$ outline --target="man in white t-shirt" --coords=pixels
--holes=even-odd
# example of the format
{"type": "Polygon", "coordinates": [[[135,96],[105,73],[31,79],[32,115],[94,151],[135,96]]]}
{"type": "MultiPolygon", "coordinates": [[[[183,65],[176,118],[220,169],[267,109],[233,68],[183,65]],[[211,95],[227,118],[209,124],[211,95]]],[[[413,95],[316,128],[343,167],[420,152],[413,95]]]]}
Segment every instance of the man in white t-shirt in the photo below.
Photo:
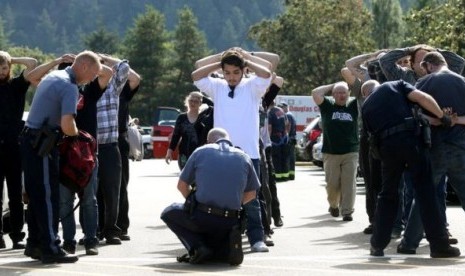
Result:
{"type": "MultiPolygon", "coordinates": [[[[259,108],[262,97],[271,81],[271,64],[265,60],[240,49],[234,48],[226,51],[217,59],[212,59],[209,63],[200,67],[192,73],[194,84],[203,92],[212,98],[214,102],[214,127],[224,128],[229,134],[231,142],[246,152],[252,160],[257,175],[259,175],[259,108]],[[223,78],[214,78],[209,75],[219,69],[223,70],[223,78]],[[245,72],[246,67],[256,74],[246,77],[245,72]]],[[[252,251],[257,252],[268,252],[267,248],[263,241],[264,237],[263,226],[261,222],[260,206],[257,198],[244,206],[247,216],[247,233],[252,251]]]]}

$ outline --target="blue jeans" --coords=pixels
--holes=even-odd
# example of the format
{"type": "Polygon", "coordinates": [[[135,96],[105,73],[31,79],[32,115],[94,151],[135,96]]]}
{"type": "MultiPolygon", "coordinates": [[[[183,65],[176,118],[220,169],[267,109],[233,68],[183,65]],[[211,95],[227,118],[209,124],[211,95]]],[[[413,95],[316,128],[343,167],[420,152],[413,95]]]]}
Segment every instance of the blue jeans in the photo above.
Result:
{"type": "MultiPolygon", "coordinates": [[[[262,224],[261,211],[259,202],[258,197],[243,205],[247,218],[247,234],[249,242],[252,245],[259,241],[263,241],[264,237],[264,228],[262,224]]],[[[254,166],[255,171],[259,176],[259,171],[260,161],[259,159],[251,159],[254,166]]],[[[256,194],[258,195],[259,190],[256,194]]]]}
{"type": "MultiPolygon", "coordinates": [[[[89,183],[83,191],[83,195],[80,201],[80,222],[85,236],[84,241],[85,245],[94,245],[98,243],[96,236],[98,224],[98,208],[96,196],[98,185],[97,177],[98,171],[98,163],[97,161],[89,183]]],[[[60,215],[63,231],[63,241],[75,243],[76,225],[75,218],[73,210],[75,195],[76,194],[64,186],[60,184],[60,215]]]]}

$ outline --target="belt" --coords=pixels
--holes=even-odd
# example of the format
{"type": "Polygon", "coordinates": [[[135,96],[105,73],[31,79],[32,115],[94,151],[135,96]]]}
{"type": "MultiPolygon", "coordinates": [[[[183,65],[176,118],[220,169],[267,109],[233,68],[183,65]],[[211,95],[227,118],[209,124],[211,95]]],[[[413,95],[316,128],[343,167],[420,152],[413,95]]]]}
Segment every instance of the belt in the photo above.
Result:
{"type": "Polygon", "coordinates": [[[383,139],[389,136],[396,134],[400,132],[411,130],[414,130],[416,126],[416,120],[412,119],[408,119],[403,123],[387,129],[380,132],[380,138],[383,139]]]}
{"type": "Polygon", "coordinates": [[[29,135],[37,135],[40,131],[40,129],[33,129],[26,126],[26,127],[23,128],[22,134],[29,135]]]}
{"type": "Polygon", "coordinates": [[[197,203],[196,205],[196,209],[203,212],[217,216],[221,217],[232,218],[240,218],[240,210],[231,210],[218,208],[209,206],[201,203],[197,203]]]}

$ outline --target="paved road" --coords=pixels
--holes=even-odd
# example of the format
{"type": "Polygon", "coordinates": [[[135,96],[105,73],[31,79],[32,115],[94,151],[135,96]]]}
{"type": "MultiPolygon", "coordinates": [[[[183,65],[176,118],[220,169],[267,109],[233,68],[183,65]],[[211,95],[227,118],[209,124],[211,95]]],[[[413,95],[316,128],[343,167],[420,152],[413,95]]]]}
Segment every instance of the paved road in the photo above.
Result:
{"type": "MultiPolygon", "coordinates": [[[[78,253],[82,256],[77,264],[49,265],[45,266],[22,255],[22,251],[14,251],[10,249],[0,250],[0,275],[143,275],[185,273],[203,275],[371,275],[437,275],[441,273],[448,275],[465,275],[465,261],[463,257],[451,259],[431,259],[426,241],[422,243],[417,255],[409,256],[395,254],[395,246],[399,243],[394,240],[385,252],[386,256],[382,258],[375,258],[368,255],[369,237],[361,232],[368,224],[364,206],[364,186],[358,186],[354,222],[343,222],[341,218],[332,218],[328,213],[324,185],[324,175],[321,169],[305,164],[297,167],[296,181],[278,184],[278,192],[281,201],[284,227],[275,230],[274,239],[276,246],[270,248],[270,253],[250,253],[250,247],[244,236],[244,248],[246,255],[243,264],[238,267],[216,264],[194,266],[176,263],[175,257],[185,252],[176,237],[162,223],[159,216],[164,207],[173,202],[181,202],[182,198],[176,189],[178,170],[175,162],[167,166],[162,160],[152,160],[131,163],[130,204],[131,227],[130,232],[132,240],[119,245],[108,246],[101,243],[98,256],[85,256],[83,247],[78,247],[78,253]]],[[[464,214],[461,208],[452,205],[448,210],[451,231],[459,240],[459,246],[465,254],[465,230],[463,222],[464,214]]],[[[10,248],[11,242],[6,238],[10,248]]]]}

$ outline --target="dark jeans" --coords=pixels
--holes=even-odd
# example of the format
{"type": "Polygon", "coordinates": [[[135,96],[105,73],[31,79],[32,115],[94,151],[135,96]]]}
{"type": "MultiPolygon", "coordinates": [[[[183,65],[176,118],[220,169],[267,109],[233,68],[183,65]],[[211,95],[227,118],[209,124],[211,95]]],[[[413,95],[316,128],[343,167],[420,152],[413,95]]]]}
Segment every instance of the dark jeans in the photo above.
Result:
{"type": "MultiPolygon", "coordinates": [[[[8,193],[8,201],[10,213],[9,222],[11,230],[9,235],[13,242],[18,242],[24,239],[25,234],[22,230],[24,225],[24,205],[22,199],[22,182],[21,159],[21,153],[19,143],[19,141],[13,142],[2,141],[0,138],[0,195],[2,195],[4,190],[3,182],[6,178],[6,182],[8,193]]],[[[0,218],[0,234],[3,234],[3,220],[0,218]]],[[[0,197],[0,212],[2,212],[3,202],[3,197],[0,197]]]]}
{"type": "Polygon", "coordinates": [[[106,237],[110,237],[119,236],[121,233],[121,229],[116,225],[118,216],[119,206],[119,196],[121,181],[121,171],[122,167],[121,162],[121,157],[117,143],[113,143],[109,144],[99,144],[99,159],[98,182],[99,180],[97,198],[99,210],[98,209],[99,219],[99,226],[100,234],[106,237]]]}
{"type": "Polygon", "coordinates": [[[118,145],[121,157],[121,166],[122,164],[121,173],[121,182],[119,200],[119,209],[117,222],[117,226],[121,229],[122,233],[127,234],[130,223],[129,216],[129,205],[128,194],[127,189],[129,181],[129,143],[127,139],[127,135],[121,134],[120,133],[118,145]]]}
{"type": "Polygon", "coordinates": [[[386,138],[381,141],[382,173],[383,178],[382,185],[382,189],[379,195],[375,215],[373,234],[371,238],[371,245],[375,248],[384,249],[389,243],[391,239],[391,233],[395,219],[397,215],[399,198],[398,189],[402,175],[407,165],[412,175],[412,183],[415,190],[417,203],[419,204],[421,217],[424,225],[427,238],[430,244],[431,251],[440,250],[449,246],[447,233],[440,213],[436,195],[434,189],[429,152],[423,148],[421,141],[410,132],[403,132],[386,138]]]}
{"type": "Polygon", "coordinates": [[[272,158],[272,147],[268,147],[265,149],[266,161],[268,166],[268,170],[269,180],[268,184],[271,195],[271,215],[274,220],[278,220],[281,216],[280,205],[279,199],[277,193],[277,188],[276,183],[274,166],[272,158]]]}

